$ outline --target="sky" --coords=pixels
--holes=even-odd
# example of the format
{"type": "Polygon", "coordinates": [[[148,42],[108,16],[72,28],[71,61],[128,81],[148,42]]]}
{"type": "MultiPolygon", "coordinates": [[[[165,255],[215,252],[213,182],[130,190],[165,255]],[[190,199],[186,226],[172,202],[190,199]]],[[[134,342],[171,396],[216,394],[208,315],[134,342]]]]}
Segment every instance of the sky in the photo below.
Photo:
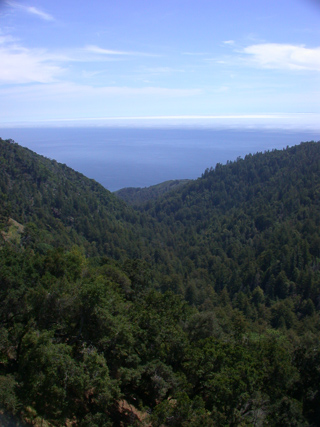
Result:
{"type": "Polygon", "coordinates": [[[308,127],[320,126],[320,0],[92,0],[0,0],[0,125],[43,124],[95,124],[139,122],[146,120],[186,121],[199,119],[262,122],[290,123],[308,127]]]}

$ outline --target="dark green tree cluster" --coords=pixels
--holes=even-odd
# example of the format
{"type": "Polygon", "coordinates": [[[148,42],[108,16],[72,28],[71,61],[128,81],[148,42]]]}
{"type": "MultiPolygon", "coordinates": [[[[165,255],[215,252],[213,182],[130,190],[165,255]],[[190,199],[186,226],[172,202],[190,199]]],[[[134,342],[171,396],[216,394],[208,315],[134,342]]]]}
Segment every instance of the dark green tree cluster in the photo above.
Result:
{"type": "Polygon", "coordinates": [[[10,141],[0,141],[1,242],[0,247],[0,417],[9,414],[34,425],[116,426],[133,425],[176,426],[228,425],[316,426],[320,424],[320,316],[319,312],[320,278],[320,143],[311,142],[283,150],[256,154],[206,171],[202,177],[133,210],[96,183],[62,165],[37,155],[10,141]]]}
{"type": "Polygon", "coordinates": [[[136,257],[141,257],[143,253],[143,233],[140,222],[147,222],[143,216],[137,214],[128,206],[105,189],[101,185],[66,166],[57,162],[38,155],[26,148],[22,147],[10,140],[4,141],[0,139],[0,221],[3,229],[7,224],[8,219],[12,218],[25,226],[24,243],[38,250],[45,250],[44,244],[54,247],[60,246],[69,247],[75,244],[84,246],[88,255],[106,254],[117,259],[129,256],[136,257]],[[35,248],[35,244],[41,245],[35,248]]]}
{"type": "MultiPolygon", "coordinates": [[[[143,209],[154,217],[163,227],[164,250],[158,249],[158,260],[166,257],[165,250],[173,250],[178,259],[171,257],[175,272],[181,271],[184,276],[183,294],[192,304],[201,305],[208,296],[208,286],[218,293],[226,289],[234,305],[253,318],[257,316],[258,301],[267,305],[291,298],[298,318],[319,308],[319,289],[320,197],[320,178],[319,143],[311,142],[283,150],[250,155],[238,160],[205,172],[201,178],[184,186],[180,192],[171,193],[153,203],[149,202],[143,209]]],[[[273,327],[278,323],[275,315],[273,327]]]]}
{"type": "Polygon", "coordinates": [[[1,250],[0,278],[1,282],[0,328],[0,400],[2,409],[37,425],[45,420],[53,425],[62,425],[68,421],[84,426],[127,425],[142,425],[150,422],[154,425],[265,425],[317,425],[320,419],[318,386],[320,378],[319,315],[314,313],[301,321],[295,330],[288,331],[254,326],[239,309],[233,309],[230,303],[222,298],[215,308],[200,311],[172,292],[160,293],[144,282],[139,282],[140,266],[138,261],[130,265],[102,257],[89,260],[76,247],[69,251],[54,249],[42,255],[27,249],[18,249],[5,244],[1,250]],[[123,411],[123,401],[131,410],[123,411]]]}
{"type": "Polygon", "coordinates": [[[140,205],[147,201],[154,200],[158,198],[162,195],[175,190],[179,189],[191,180],[183,179],[181,180],[171,180],[163,182],[159,184],[148,187],[141,188],[129,187],[118,190],[114,193],[118,197],[123,200],[127,203],[131,205],[136,206],[140,205]]]}

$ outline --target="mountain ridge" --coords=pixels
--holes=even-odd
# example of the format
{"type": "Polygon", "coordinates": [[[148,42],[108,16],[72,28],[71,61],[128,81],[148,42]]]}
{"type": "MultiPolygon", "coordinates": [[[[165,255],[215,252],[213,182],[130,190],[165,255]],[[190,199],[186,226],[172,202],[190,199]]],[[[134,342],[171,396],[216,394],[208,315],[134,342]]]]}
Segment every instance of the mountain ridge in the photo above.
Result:
{"type": "Polygon", "coordinates": [[[168,192],[174,191],[192,180],[188,179],[177,179],[175,180],[168,180],[152,186],[142,188],[140,187],[129,187],[123,188],[114,192],[119,198],[123,200],[127,203],[131,205],[138,205],[143,203],[149,200],[153,200],[164,194],[168,192]]]}
{"type": "Polygon", "coordinates": [[[319,425],[320,339],[320,143],[308,142],[289,148],[256,154],[205,170],[200,178],[133,207],[129,206],[95,182],[52,160],[46,159],[10,141],[0,140],[0,413],[6,411],[34,424],[64,425],[72,420],[74,426],[151,425],[159,426],[216,425],[319,425]]]}
{"type": "MultiPolygon", "coordinates": [[[[22,147],[11,141],[1,141],[0,148],[1,174],[1,203],[0,214],[4,219],[13,216],[15,220],[23,224],[35,221],[45,240],[50,244],[57,238],[56,244],[85,244],[87,248],[96,253],[95,245],[98,247],[98,253],[104,253],[119,257],[120,253],[116,256],[117,249],[114,244],[119,237],[125,241],[122,223],[126,224],[126,233],[135,234],[135,229],[139,221],[135,212],[128,206],[97,182],[70,168],[53,160],[48,159],[22,147]],[[109,242],[110,248],[103,248],[104,242],[109,242]]],[[[134,251],[139,250],[137,246],[130,248],[134,251]]],[[[135,235],[136,243],[140,238],[135,235]]]]}

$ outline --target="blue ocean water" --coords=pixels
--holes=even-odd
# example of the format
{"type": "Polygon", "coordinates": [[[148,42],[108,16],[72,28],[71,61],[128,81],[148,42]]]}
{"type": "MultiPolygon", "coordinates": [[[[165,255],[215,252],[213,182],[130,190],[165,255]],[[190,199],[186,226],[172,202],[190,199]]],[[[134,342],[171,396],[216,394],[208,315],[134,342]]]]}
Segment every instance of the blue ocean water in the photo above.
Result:
{"type": "Polygon", "coordinates": [[[126,187],[144,187],[156,184],[171,179],[197,179],[207,167],[215,166],[218,162],[223,164],[240,156],[267,150],[279,149],[298,144],[303,141],[320,140],[320,134],[315,131],[239,129],[163,128],[132,128],[88,127],[46,128],[3,128],[0,132],[0,137],[4,139],[11,138],[21,145],[49,158],[65,164],[89,177],[94,179],[111,191],[126,187]]]}

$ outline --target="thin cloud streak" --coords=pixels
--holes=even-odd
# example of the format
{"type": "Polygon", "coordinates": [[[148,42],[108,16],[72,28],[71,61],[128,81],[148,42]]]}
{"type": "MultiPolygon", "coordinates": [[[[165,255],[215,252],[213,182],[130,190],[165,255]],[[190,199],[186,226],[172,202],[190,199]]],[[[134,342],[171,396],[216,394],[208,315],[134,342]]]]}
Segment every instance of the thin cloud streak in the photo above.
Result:
{"type": "Polygon", "coordinates": [[[105,55],[110,55],[131,56],[144,56],[153,57],[157,57],[160,55],[148,53],[142,52],[125,51],[121,51],[109,49],[102,48],[98,46],[94,45],[86,45],[84,48],[85,51],[96,54],[105,55]]]}
{"type": "Polygon", "coordinates": [[[6,3],[11,7],[15,9],[19,9],[24,11],[30,14],[36,15],[37,16],[44,20],[49,21],[53,21],[55,20],[53,16],[47,13],[42,11],[35,7],[31,6],[25,6],[12,1],[7,1],[6,3]]]}
{"type": "Polygon", "coordinates": [[[32,14],[36,15],[45,20],[49,21],[53,21],[55,19],[51,15],[40,10],[34,7],[26,7],[27,12],[31,13],[32,14]]]}
{"type": "Polygon", "coordinates": [[[62,95],[67,95],[70,100],[71,95],[76,98],[80,98],[84,96],[94,96],[98,98],[106,96],[145,96],[176,97],[185,97],[198,95],[203,92],[199,89],[184,89],[176,88],[154,87],[135,87],[137,88],[122,86],[102,86],[96,87],[85,85],[75,84],[71,82],[62,82],[64,83],[45,84],[20,87],[15,87],[0,89],[0,94],[13,97],[30,96],[36,99],[41,98],[59,97],[62,95]]]}
{"type": "Polygon", "coordinates": [[[88,52],[100,54],[105,55],[133,55],[135,54],[131,52],[119,51],[101,48],[97,46],[93,45],[88,45],[84,47],[84,50],[88,51],[88,52]]]}

